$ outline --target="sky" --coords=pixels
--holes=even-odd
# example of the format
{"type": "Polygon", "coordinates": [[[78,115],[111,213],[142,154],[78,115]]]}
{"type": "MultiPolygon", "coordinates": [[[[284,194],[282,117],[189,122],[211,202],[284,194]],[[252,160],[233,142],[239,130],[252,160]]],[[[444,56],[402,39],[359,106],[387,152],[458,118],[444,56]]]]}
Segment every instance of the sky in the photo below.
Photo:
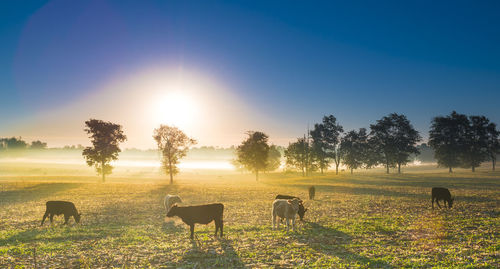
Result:
{"type": "Polygon", "coordinates": [[[425,139],[433,116],[449,114],[452,110],[469,115],[483,115],[500,125],[500,1],[142,1],[112,0],[64,1],[27,1],[0,0],[0,137],[20,136],[29,141],[41,139],[51,146],[88,144],[89,140],[83,130],[85,119],[96,118],[122,124],[128,139],[124,147],[154,148],[153,129],[162,123],[178,126],[202,145],[226,146],[239,144],[248,130],[267,132],[272,143],[284,145],[301,136],[325,115],[334,115],[346,130],[366,127],[389,113],[404,113],[425,139]]]}

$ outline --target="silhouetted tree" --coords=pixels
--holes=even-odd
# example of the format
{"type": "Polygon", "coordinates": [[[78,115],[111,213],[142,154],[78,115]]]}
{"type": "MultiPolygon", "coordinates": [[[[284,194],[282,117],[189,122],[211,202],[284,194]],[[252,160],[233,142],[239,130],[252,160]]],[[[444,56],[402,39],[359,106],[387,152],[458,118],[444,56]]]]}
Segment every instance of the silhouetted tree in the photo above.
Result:
{"type": "Polygon", "coordinates": [[[496,124],[494,123],[490,123],[487,127],[487,133],[486,150],[490,160],[492,161],[492,170],[495,171],[495,169],[497,157],[500,153],[500,141],[499,139],[500,133],[496,128],[496,124]]]}
{"type": "Polygon", "coordinates": [[[193,139],[188,137],[185,133],[176,127],[164,125],[160,125],[160,128],[154,129],[154,133],[153,137],[156,142],[159,149],[162,155],[162,166],[170,177],[170,184],[173,184],[173,176],[179,172],[177,165],[182,157],[186,156],[190,146],[195,144],[198,142],[193,139]]]}
{"type": "Polygon", "coordinates": [[[448,116],[439,116],[432,119],[429,135],[429,144],[434,150],[434,156],[440,166],[449,168],[449,172],[452,173],[452,169],[460,166],[461,162],[460,157],[463,153],[466,142],[466,133],[469,123],[467,116],[454,111],[448,116]]]}
{"type": "Polygon", "coordinates": [[[4,138],[0,139],[0,148],[4,149],[15,150],[26,149],[28,145],[21,137],[17,138],[15,137],[11,137],[13,138],[4,138]]]}
{"type": "Polygon", "coordinates": [[[269,149],[267,166],[265,170],[268,171],[274,171],[280,167],[281,163],[281,153],[276,145],[271,145],[269,149]]]}
{"type": "MultiPolygon", "coordinates": [[[[338,170],[341,160],[341,152],[339,151],[340,139],[341,134],[344,131],[342,125],[338,124],[336,118],[332,115],[324,116],[321,124],[318,125],[319,134],[318,141],[319,139],[319,144],[322,148],[322,149],[326,154],[328,158],[334,161],[336,168],[336,174],[338,174],[338,170]]],[[[316,130],[316,124],[315,127],[316,130]]]]}
{"type": "Polygon", "coordinates": [[[483,116],[470,116],[467,127],[465,130],[465,141],[463,149],[460,154],[461,158],[461,166],[465,168],[471,168],[473,172],[475,172],[475,168],[480,166],[482,162],[487,161],[489,156],[488,151],[488,140],[489,136],[488,131],[488,127],[490,124],[489,119],[483,116]]]}
{"type": "Polygon", "coordinates": [[[296,142],[289,143],[289,145],[285,150],[286,165],[301,171],[303,176],[308,176],[310,172],[318,170],[318,162],[312,152],[311,147],[306,138],[307,137],[298,138],[296,142]]]}
{"type": "Polygon", "coordinates": [[[312,140],[311,150],[311,154],[316,158],[318,166],[320,171],[322,175],[326,169],[327,170],[331,161],[326,151],[326,147],[324,139],[324,124],[315,124],[314,129],[310,131],[311,136],[312,140]]]}
{"type": "Polygon", "coordinates": [[[102,174],[102,180],[104,183],[106,174],[111,174],[113,167],[108,163],[113,160],[117,160],[119,151],[120,153],[119,143],[125,141],[126,137],[123,133],[122,126],[114,123],[101,121],[101,120],[91,119],[85,122],[86,127],[85,127],[84,131],[91,136],[88,137],[91,138],[92,147],[87,147],[83,150],[82,154],[86,160],[87,164],[90,166],[94,166],[98,174],[102,174]]]}
{"type": "Polygon", "coordinates": [[[350,169],[352,174],[354,169],[360,168],[365,164],[369,164],[368,158],[369,150],[368,139],[368,135],[365,128],[360,128],[358,133],[353,130],[347,133],[341,140],[340,147],[339,149],[343,157],[343,163],[350,169]]]}
{"type": "Polygon", "coordinates": [[[239,162],[248,170],[254,172],[256,176],[256,180],[258,180],[259,171],[264,171],[268,164],[268,159],[270,148],[268,141],[268,135],[262,132],[256,131],[247,132],[248,138],[242,142],[242,144],[238,146],[236,150],[238,162],[239,162]]]}
{"type": "Polygon", "coordinates": [[[42,142],[38,140],[36,141],[32,141],[30,148],[33,149],[46,149],[47,147],[47,143],[42,142]]]}
{"type": "Polygon", "coordinates": [[[401,172],[400,168],[409,162],[409,156],[412,154],[418,154],[419,152],[415,144],[422,139],[419,134],[413,127],[405,115],[400,115],[393,113],[377,121],[377,123],[370,125],[371,131],[370,143],[372,144],[374,150],[380,157],[380,162],[386,166],[386,172],[389,173],[389,168],[397,165],[399,174],[401,172]]]}

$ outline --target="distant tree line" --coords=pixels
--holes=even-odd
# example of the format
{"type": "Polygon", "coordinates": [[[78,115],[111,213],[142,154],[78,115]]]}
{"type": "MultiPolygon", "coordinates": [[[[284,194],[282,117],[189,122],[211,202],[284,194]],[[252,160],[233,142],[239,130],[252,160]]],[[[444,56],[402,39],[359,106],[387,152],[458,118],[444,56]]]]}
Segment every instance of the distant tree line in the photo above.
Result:
{"type": "Polygon", "coordinates": [[[34,149],[46,149],[47,147],[47,143],[39,141],[40,140],[34,141],[32,141],[30,145],[20,137],[16,138],[17,137],[13,137],[9,138],[0,138],[0,150],[13,150],[34,149]]]}

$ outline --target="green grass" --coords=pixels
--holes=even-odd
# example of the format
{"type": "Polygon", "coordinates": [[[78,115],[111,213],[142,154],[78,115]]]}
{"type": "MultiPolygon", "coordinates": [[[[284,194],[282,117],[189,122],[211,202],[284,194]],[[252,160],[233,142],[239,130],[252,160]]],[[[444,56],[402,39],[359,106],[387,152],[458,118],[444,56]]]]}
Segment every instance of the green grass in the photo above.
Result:
{"type": "Polygon", "coordinates": [[[35,263],[40,268],[93,268],[97,267],[136,268],[168,268],[172,267],[197,268],[277,267],[384,268],[414,267],[419,268],[442,267],[499,268],[500,224],[499,217],[500,173],[463,171],[451,175],[435,170],[407,170],[405,174],[386,175],[377,171],[354,174],[328,175],[303,178],[295,174],[276,173],[263,175],[259,182],[255,182],[252,175],[241,174],[181,175],[173,186],[158,178],[127,177],[124,173],[110,178],[111,183],[95,183],[99,177],[88,175],[47,177],[42,175],[23,176],[0,176],[0,268],[33,268],[35,263]],[[177,218],[166,219],[161,199],[167,193],[179,194],[186,205],[221,202],[225,205],[223,238],[214,238],[214,224],[195,226],[195,240],[189,240],[189,228],[177,218]],[[303,223],[298,222],[298,231],[287,233],[282,225],[280,230],[271,230],[271,206],[274,196],[279,193],[303,196],[309,209],[303,223]],[[47,200],[72,200],[82,213],[82,223],[77,225],[62,226],[63,216],[56,217],[54,225],[39,226],[47,200]],[[431,209],[430,190],[432,186],[447,186],[456,197],[453,210],[431,209]],[[307,200],[307,188],[315,184],[317,196],[314,201],[307,200]]]}

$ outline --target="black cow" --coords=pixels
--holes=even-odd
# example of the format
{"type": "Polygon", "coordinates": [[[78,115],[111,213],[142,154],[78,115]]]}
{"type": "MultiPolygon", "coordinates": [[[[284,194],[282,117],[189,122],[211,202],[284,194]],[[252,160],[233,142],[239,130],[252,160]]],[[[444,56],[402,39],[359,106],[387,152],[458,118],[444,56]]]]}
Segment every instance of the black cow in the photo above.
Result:
{"type": "Polygon", "coordinates": [[[72,215],[77,224],[78,223],[79,223],[81,215],[82,214],[79,214],[75,206],[72,202],[64,201],[49,201],[47,202],[46,203],[46,210],[42,220],[41,225],[42,226],[46,218],[46,217],[50,215],[50,221],[52,224],[53,220],[53,216],[55,215],[59,215],[64,214],[64,218],[65,220],[64,224],[68,224],[68,221],[72,215]]]}
{"type": "Polygon", "coordinates": [[[292,199],[296,198],[299,199],[299,208],[298,212],[297,212],[301,221],[303,221],[303,220],[305,213],[308,209],[305,209],[304,204],[303,206],[303,201],[299,198],[294,196],[286,195],[279,195],[281,194],[277,195],[275,199],[292,199]]]}
{"type": "Polygon", "coordinates": [[[440,209],[441,207],[439,203],[439,200],[443,200],[444,201],[444,205],[446,208],[446,203],[448,203],[448,207],[451,208],[454,200],[455,199],[451,197],[451,195],[450,191],[446,188],[437,187],[433,187],[432,190],[432,207],[434,210],[434,202],[435,200],[437,204],[440,209]]]}
{"type": "Polygon", "coordinates": [[[190,238],[193,239],[194,235],[194,226],[196,223],[203,224],[207,224],[215,220],[215,237],[219,229],[220,231],[220,236],[223,236],[223,215],[224,205],[220,203],[215,203],[213,204],[202,205],[194,206],[182,206],[182,207],[175,205],[171,207],[167,214],[167,217],[177,216],[181,218],[183,222],[190,226],[190,238]]]}
{"type": "Polygon", "coordinates": [[[309,198],[310,200],[314,200],[315,194],[315,188],[314,186],[310,186],[308,190],[309,190],[309,198]]]}

